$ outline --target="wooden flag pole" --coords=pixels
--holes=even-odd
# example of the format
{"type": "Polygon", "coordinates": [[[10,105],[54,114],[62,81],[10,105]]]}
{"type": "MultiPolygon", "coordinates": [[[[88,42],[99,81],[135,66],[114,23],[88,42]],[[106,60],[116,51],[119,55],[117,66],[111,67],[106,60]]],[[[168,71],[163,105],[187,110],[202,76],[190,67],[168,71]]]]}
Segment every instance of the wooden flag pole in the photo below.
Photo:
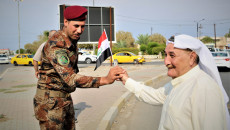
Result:
{"type": "MultiPolygon", "coordinates": [[[[112,52],[112,11],[111,10],[112,10],[110,6],[110,46],[112,52]]],[[[111,54],[110,60],[110,64],[112,67],[112,56],[111,54]]]]}

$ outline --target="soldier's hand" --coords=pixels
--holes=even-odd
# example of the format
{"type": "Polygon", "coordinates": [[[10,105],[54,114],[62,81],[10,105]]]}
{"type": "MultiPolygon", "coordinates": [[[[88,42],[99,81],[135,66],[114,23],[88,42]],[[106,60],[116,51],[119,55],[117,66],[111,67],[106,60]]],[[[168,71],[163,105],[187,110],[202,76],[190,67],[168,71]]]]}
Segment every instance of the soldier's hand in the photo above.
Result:
{"type": "Polygon", "coordinates": [[[38,80],[39,76],[38,78],[39,72],[37,71],[36,70],[35,75],[38,80]]]}
{"type": "Polygon", "coordinates": [[[102,77],[100,83],[100,85],[104,85],[113,83],[114,81],[119,79],[123,77],[119,74],[124,74],[126,71],[120,67],[118,66],[111,68],[107,76],[106,77],[102,77]]]}

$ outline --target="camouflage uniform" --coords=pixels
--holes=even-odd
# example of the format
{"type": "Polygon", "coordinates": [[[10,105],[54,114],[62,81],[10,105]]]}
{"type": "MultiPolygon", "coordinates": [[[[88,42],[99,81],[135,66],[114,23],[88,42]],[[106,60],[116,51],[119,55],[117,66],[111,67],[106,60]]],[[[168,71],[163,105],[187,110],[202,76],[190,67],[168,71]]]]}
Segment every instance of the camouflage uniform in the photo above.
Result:
{"type": "Polygon", "coordinates": [[[37,92],[34,98],[34,108],[36,117],[39,121],[41,129],[63,129],[67,130],[71,129],[75,129],[75,124],[74,111],[72,99],[70,95],[71,92],[75,91],[76,87],[91,87],[98,88],[99,86],[100,77],[93,77],[85,76],[77,74],[79,72],[77,64],[78,58],[77,53],[78,49],[77,46],[77,42],[73,43],[72,44],[68,37],[63,31],[58,31],[49,39],[44,47],[42,54],[42,63],[40,71],[40,76],[37,87],[37,92]]]}

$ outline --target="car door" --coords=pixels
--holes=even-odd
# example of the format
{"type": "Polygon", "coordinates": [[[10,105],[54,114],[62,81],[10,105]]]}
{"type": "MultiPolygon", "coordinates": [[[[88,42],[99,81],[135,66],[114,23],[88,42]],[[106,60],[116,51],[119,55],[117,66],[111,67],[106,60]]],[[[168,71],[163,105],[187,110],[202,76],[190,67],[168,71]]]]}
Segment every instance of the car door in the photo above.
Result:
{"type": "Polygon", "coordinates": [[[124,63],[133,62],[133,61],[129,53],[119,53],[117,54],[119,63],[124,63]]]}
{"type": "Polygon", "coordinates": [[[82,62],[85,61],[84,56],[85,58],[84,53],[80,52],[79,52],[78,53],[78,61],[82,62]]]}
{"type": "Polygon", "coordinates": [[[15,59],[15,60],[17,63],[18,64],[22,64],[23,60],[22,62],[22,55],[18,55],[15,59]]]}
{"type": "Polygon", "coordinates": [[[28,57],[26,55],[22,55],[22,63],[20,64],[28,64],[28,57]]]}

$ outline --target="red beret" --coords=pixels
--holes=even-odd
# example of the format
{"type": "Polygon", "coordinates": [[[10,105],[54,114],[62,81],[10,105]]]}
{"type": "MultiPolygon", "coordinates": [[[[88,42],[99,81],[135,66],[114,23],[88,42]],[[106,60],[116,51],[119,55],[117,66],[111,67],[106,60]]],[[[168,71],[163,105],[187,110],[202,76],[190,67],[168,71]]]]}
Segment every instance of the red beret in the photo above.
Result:
{"type": "Polygon", "coordinates": [[[85,8],[81,6],[70,6],[66,8],[64,12],[64,18],[66,18],[68,20],[81,20],[79,21],[84,20],[86,19],[87,11],[89,11],[85,8]]]}

